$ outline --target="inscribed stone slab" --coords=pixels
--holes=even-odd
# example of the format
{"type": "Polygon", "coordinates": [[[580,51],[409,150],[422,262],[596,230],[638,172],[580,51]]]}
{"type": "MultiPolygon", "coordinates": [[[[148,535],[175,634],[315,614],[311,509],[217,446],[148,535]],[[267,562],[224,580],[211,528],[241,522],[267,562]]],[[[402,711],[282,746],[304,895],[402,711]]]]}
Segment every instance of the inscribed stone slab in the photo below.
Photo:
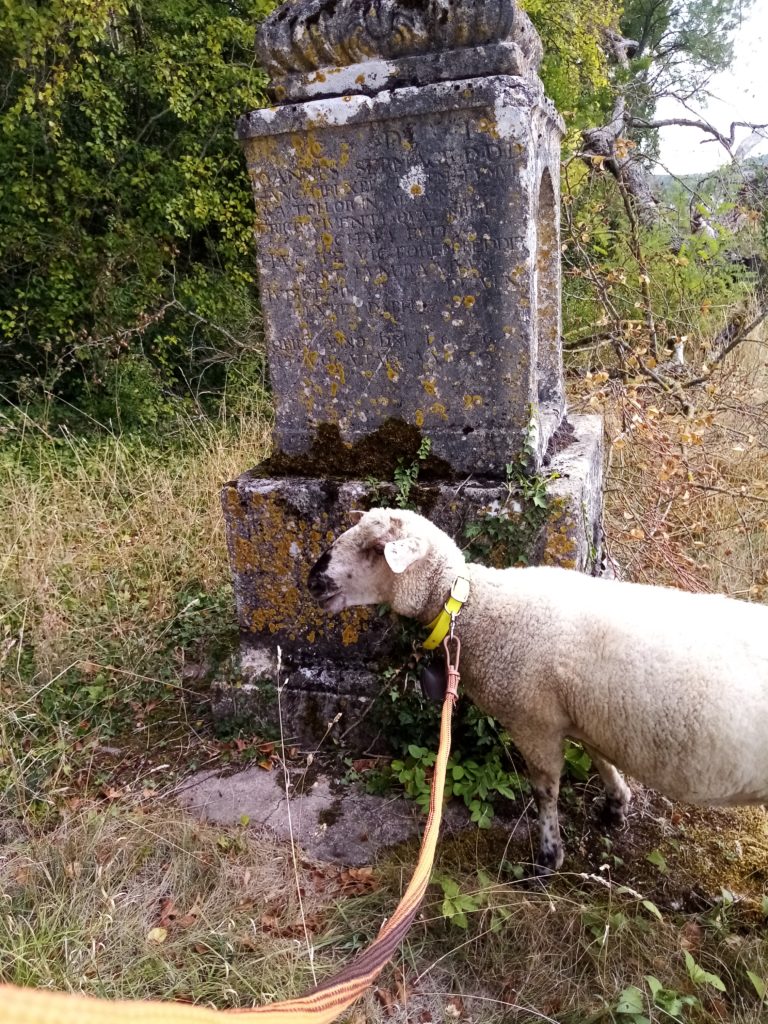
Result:
{"type": "MultiPolygon", "coordinates": [[[[394,418],[430,436],[434,452],[456,475],[472,472],[503,476],[505,464],[518,456],[539,395],[535,321],[536,287],[536,203],[544,170],[556,181],[559,167],[559,122],[536,80],[500,76],[364,95],[347,96],[252,112],[239,123],[256,199],[259,273],[276,407],[276,440],[285,454],[307,453],[321,424],[338,426],[340,441],[356,442],[394,418]]],[[[547,437],[534,438],[540,457],[547,437]]]]}

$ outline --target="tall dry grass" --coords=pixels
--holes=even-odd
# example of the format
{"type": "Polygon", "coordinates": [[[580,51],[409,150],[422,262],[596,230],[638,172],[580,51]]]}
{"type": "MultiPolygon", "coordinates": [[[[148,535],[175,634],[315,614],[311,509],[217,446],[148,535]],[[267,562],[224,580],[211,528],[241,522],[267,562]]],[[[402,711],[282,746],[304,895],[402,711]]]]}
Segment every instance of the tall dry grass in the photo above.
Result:
{"type": "Polygon", "coordinates": [[[269,446],[269,420],[257,407],[250,415],[213,420],[180,416],[164,435],[147,440],[133,434],[50,435],[43,424],[28,419],[0,448],[0,818],[16,814],[28,820],[56,818],[69,801],[113,785],[116,778],[129,775],[137,787],[162,781],[151,773],[153,763],[182,764],[205,758],[205,742],[190,719],[189,702],[200,699],[188,687],[189,662],[236,644],[234,607],[219,498],[220,484],[259,461],[269,446]]]}
{"type": "Polygon", "coordinates": [[[22,676],[22,661],[42,685],[69,666],[82,662],[99,663],[123,643],[139,650],[136,671],[141,670],[143,642],[176,611],[179,593],[191,585],[210,591],[227,584],[229,577],[218,492],[221,484],[259,461],[269,445],[269,421],[261,414],[224,423],[188,417],[174,426],[173,435],[149,442],[135,435],[51,438],[43,428],[30,421],[21,437],[0,451],[0,591],[6,660],[22,676]]]}
{"type": "Polygon", "coordinates": [[[676,402],[641,384],[633,387],[595,375],[587,404],[605,412],[607,460],[604,513],[608,554],[626,578],[695,590],[723,592],[742,599],[764,601],[768,595],[768,364],[765,334],[740,344],[706,384],[684,392],[694,408],[689,416],[683,415],[676,402]]]}

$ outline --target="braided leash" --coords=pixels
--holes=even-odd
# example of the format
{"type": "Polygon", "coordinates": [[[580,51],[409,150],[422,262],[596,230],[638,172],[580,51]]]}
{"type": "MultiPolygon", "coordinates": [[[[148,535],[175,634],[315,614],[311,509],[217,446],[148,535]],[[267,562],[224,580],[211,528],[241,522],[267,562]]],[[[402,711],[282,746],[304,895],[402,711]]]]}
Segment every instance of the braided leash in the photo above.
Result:
{"type": "Polygon", "coordinates": [[[446,654],[446,693],[442,709],[439,747],[433,773],[429,813],[414,874],[399,904],[370,946],[345,968],[301,997],[257,1008],[228,1011],[219,1011],[176,1003],[111,1001],[11,986],[0,986],[0,1024],[223,1024],[223,1012],[236,1013],[247,1019],[256,1018],[269,1024],[328,1024],[355,1001],[377,978],[410,928],[423,898],[430,879],[441,822],[446,770],[450,753],[452,712],[458,695],[460,643],[452,628],[455,613],[451,611],[450,632],[442,644],[446,654]],[[450,644],[456,653],[451,655],[450,644]]]}

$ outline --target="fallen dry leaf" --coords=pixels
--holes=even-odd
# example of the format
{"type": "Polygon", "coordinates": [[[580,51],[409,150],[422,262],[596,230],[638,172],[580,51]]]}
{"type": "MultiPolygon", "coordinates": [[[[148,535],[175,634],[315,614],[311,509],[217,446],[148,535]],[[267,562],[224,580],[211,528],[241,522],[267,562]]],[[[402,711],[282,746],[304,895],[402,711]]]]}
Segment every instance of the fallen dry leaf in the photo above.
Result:
{"type": "Polygon", "coordinates": [[[463,1001],[459,996],[451,996],[446,1002],[444,1009],[444,1012],[447,1017],[453,1020],[460,1020],[464,1015],[465,1009],[463,1001]]]}
{"type": "Polygon", "coordinates": [[[341,888],[345,893],[360,894],[378,889],[378,881],[375,876],[373,868],[369,867],[362,867],[358,868],[350,868],[342,870],[339,874],[338,880],[341,888]]]}
{"type": "Polygon", "coordinates": [[[718,1019],[723,1021],[727,1021],[732,1019],[731,1009],[727,1001],[723,997],[711,995],[713,996],[707,996],[706,1004],[709,1011],[718,1019]]]}
{"type": "Polygon", "coordinates": [[[378,987],[375,987],[374,992],[377,999],[388,1015],[392,1015],[395,1011],[396,1007],[396,1000],[394,995],[390,990],[378,987]]]}
{"type": "Polygon", "coordinates": [[[696,950],[701,946],[703,935],[703,930],[700,925],[693,921],[688,921],[682,927],[680,931],[680,945],[683,950],[696,950]]]}
{"type": "Polygon", "coordinates": [[[176,917],[177,913],[174,899],[165,897],[160,902],[160,908],[158,918],[158,925],[167,929],[176,917]]]}
{"type": "Polygon", "coordinates": [[[305,915],[304,919],[286,924],[281,924],[276,916],[269,914],[262,915],[260,922],[262,929],[271,935],[282,938],[302,938],[306,933],[315,934],[323,929],[324,923],[324,916],[320,913],[313,913],[305,915]]]}
{"type": "Polygon", "coordinates": [[[166,928],[162,927],[157,927],[150,929],[147,935],[147,941],[158,944],[165,942],[168,932],[166,928]]]}

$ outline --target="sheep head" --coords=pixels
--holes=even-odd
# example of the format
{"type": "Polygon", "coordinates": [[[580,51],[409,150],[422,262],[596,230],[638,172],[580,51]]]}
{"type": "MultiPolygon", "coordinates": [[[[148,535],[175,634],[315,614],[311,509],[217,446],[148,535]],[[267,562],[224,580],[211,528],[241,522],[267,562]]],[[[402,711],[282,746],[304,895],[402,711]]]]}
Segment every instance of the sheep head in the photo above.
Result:
{"type": "Polygon", "coordinates": [[[462,554],[449,537],[423,517],[407,510],[375,509],[351,514],[355,524],[338,538],[311,569],[308,582],[309,591],[328,612],[336,613],[353,606],[387,603],[399,614],[428,619],[435,604],[439,606],[445,598],[443,578],[465,563],[462,554]]]}

